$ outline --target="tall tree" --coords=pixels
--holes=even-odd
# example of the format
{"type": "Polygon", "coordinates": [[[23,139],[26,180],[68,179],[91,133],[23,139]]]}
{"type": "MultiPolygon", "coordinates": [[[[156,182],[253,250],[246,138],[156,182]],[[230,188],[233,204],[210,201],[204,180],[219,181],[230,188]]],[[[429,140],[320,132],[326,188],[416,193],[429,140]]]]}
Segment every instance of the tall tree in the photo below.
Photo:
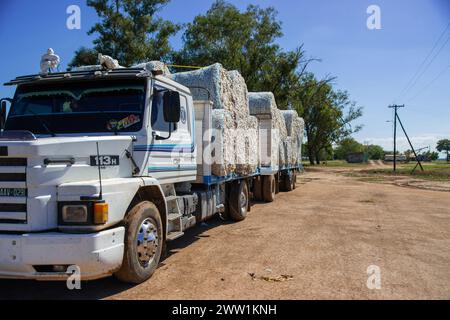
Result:
{"type": "Polygon", "coordinates": [[[252,5],[248,6],[246,10],[242,12],[233,5],[221,0],[217,0],[205,14],[197,16],[192,23],[188,24],[183,36],[184,44],[183,48],[174,54],[173,59],[175,63],[191,65],[204,66],[219,62],[226,68],[230,70],[234,69],[239,71],[246,80],[249,91],[273,91],[280,108],[288,108],[290,91],[291,84],[299,81],[298,69],[307,62],[302,61],[304,53],[301,47],[293,51],[284,52],[276,42],[282,35],[281,23],[277,18],[277,12],[271,7],[263,9],[258,6],[252,5]]]}
{"type": "Polygon", "coordinates": [[[368,147],[367,145],[367,150],[369,159],[374,160],[380,160],[384,158],[385,152],[384,150],[381,146],[377,145],[369,145],[368,147]]]}
{"type": "Polygon", "coordinates": [[[364,150],[364,146],[353,138],[351,137],[347,137],[338,142],[337,146],[334,150],[334,158],[339,160],[343,160],[347,159],[348,155],[352,153],[363,152],[364,150]]]}
{"type": "Polygon", "coordinates": [[[140,62],[148,60],[163,60],[168,58],[172,50],[169,43],[169,38],[178,32],[180,26],[156,16],[157,12],[171,0],[88,0],[87,5],[95,9],[100,19],[88,32],[89,35],[95,34],[99,36],[93,41],[94,49],[81,48],[77,51],[74,58],[69,65],[70,67],[83,65],[87,62],[97,61],[97,53],[109,55],[118,60],[120,64],[127,66],[140,62]]]}
{"type": "Polygon", "coordinates": [[[355,102],[350,99],[349,94],[345,91],[337,91],[333,89],[331,84],[334,78],[328,78],[318,81],[313,74],[307,73],[296,85],[292,87],[292,106],[305,121],[305,128],[307,139],[307,151],[309,158],[311,164],[320,163],[320,152],[324,149],[328,148],[333,144],[349,136],[353,133],[358,132],[363,127],[359,126],[352,127],[352,122],[362,116],[362,107],[357,106],[355,102]]]}
{"type": "Polygon", "coordinates": [[[442,139],[437,142],[437,146],[436,149],[440,152],[446,151],[447,158],[446,156],[447,162],[449,162],[450,160],[449,156],[450,146],[450,139],[442,139]]]}

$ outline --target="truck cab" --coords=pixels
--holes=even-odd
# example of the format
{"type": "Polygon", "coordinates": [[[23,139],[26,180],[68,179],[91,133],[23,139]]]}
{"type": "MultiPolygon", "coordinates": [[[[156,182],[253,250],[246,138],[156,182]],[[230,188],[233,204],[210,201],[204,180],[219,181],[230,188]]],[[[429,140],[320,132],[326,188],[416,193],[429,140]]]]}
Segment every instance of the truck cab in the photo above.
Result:
{"type": "MultiPolygon", "coordinates": [[[[44,280],[58,280],[67,278],[74,265],[84,280],[95,279],[114,274],[121,280],[138,283],[148,279],[158,265],[165,241],[182,236],[184,227],[193,225],[192,213],[195,209],[194,205],[184,207],[181,214],[175,189],[176,184],[195,180],[197,171],[194,106],[189,89],[161,75],[139,68],[125,68],[113,70],[94,70],[19,77],[6,84],[17,86],[13,99],[2,99],[3,119],[0,141],[0,278],[18,278],[44,280]],[[6,118],[6,101],[10,102],[9,114],[6,118]]],[[[195,203],[196,195],[186,195],[185,203],[195,203]]]]}

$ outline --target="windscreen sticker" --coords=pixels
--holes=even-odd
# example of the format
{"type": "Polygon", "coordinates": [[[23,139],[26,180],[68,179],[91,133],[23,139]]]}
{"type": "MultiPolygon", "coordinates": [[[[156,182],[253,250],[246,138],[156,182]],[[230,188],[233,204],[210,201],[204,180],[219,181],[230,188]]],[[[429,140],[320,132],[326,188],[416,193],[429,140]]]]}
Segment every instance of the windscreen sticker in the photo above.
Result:
{"type": "Polygon", "coordinates": [[[118,121],[114,119],[110,120],[107,124],[107,129],[111,131],[115,130],[119,131],[128,128],[141,121],[139,115],[131,115],[127,117],[119,121],[118,121]]]}

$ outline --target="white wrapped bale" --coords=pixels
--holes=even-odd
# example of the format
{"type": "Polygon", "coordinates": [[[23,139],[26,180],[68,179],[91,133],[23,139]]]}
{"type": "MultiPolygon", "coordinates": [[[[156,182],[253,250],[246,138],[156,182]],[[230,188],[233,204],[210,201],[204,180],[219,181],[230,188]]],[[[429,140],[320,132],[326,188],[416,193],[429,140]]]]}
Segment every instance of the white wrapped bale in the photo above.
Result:
{"type": "Polygon", "coordinates": [[[175,73],[169,76],[171,79],[190,88],[194,100],[211,100],[213,103],[213,109],[223,109],[233,113],[234,104],[233,103],[231,84],[226,70],[218,63],[198,70],[185,72],[175,73]],[[207,89],[211,96],[208,96],[208,92],[203,89],[198,89],[198,87],[207,89]]]}
{"type": "Polygon", "coordinates": [[[297,112],[293,110],[286,110],[282,112],[286,123],[287,133],[291,139],[290,143],[291,145],[288,156],[289,164],[294,165],[301,161],[301,147],[303,142],[304,120],[298,116],[297,112]]]}
{"type": "Polygon", "coordinates": [[[212,135],[212,174],[221,177],[227,176],[236,172],[235,156],[236,138],[235,133],[236,133],[234,121],[231,113],[226,110],[212,110],[212,126],[213,130],[212,135]]]}
{"type": "Polygon", "coordinates": [[[280,111],[277,107],[274,95],[270,92],[256,92],[258,93],[251,92],[249,95],[249,104],[250,114],[259,118],[262,117],[270,117],[273,131],[272,146],[276,148],[276,149],[272,151],[272,155],[278,155],[279,159],[279,165],[284,166],[287,164],[286,159],[286,148],[285,143],[287,136],[286,124],[280,111]],[[279,144],[275,144],[277,140],[279,144]]]}
{"type": "Polygon", "coordinates": [[[234,70],[226,73],[230,82],[232,92],[233,110],[235,116],[235,120],[238,121],[241,119],[245,119],[250,116],[249,109],[249,104],[248,91],[247,86],[244,79],[238,71],[234,70]]]}
{"type": "Polygon", "coordinates": [[[248,90],[244,79],[238,71],[227,71],[219,63],[208,67],[193,71],[172,74],[169,78],[190,88],[193,96],[194,100],[211,100],[213,104],[213,128],[218,129],[221,134],[217,133],[215,137],[216,141],[213,145],[218,153],[213,162],[212,169],[213,175],[224,176],[234,173],[246,175],[255,171],[258,164],[258,150],[257,119],[250,116],[248,102],[248,90]],[[207,91],[199,88],[205,88],[209,91],[210,97],[207,91]]]}
{"type": "Polygon", "coordinates": [[[285,158],[285,162],[287,166],[293,166],[291,165],[295,164],[295,150],[293,142],[291,137],[288,136],[284,142],[285,150],[285,155],[284,153],[285,158]]]}
{"type": "Polygon", "coordinates": [[[166,64],[160,61],[151,61],[147,62],[139,64],[133,66],[133,68],[142,68],[147,70],[148,71],[162,71],[164,76],[168,77],[169,75],[170,77],[171,73],[166,64]]]}
{"type": "Polygon", "coordinates": [[[273,93],[269,92],[259,92],[255,93],[250,91],[249,96],[249,102],[250,114],[255,116],[262,115],[270,115],[272,120],[272,127],[280,132],[279,133],[280,139],[284,140],[287,136],[286,124],[280,110],[278,108],[273,93]]]}
{"type": "Polygon", "coordinates": [[[250,174],[255,173],[259,163],[259,152],[258,148],[259,144],[258,136],[258,122],[257,117],[249,116],[246,118],[237,121],[236,140],[236,172],[242,175],[246,175],[250,174]]]}

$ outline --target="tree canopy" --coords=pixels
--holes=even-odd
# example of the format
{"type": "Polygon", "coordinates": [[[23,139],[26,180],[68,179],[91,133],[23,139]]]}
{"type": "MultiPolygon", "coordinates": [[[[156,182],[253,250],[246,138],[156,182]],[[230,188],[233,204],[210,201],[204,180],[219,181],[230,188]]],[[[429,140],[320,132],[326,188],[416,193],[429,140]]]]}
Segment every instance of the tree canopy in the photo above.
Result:
{"type": "Polygon", "coordinates": [[[369,145],[367,146],[368,158],[371,160],[382,160],[384,157],[386,153],[382,147],[378,145],[369,145]]]}
{"type": "Polygon", "coordinates": [[[343,160],[347,159],[348,155],[352,153],[364,152],[364,146],[351,137],[348,137],[343,139],[337,144],[337,146],[334,150],[334,158],[339,160],[343,160]]]}
{"type": "Polygon", "coordinates": [[[304,53],[301,45],[295,51],[283,51],[276,41],[283,35],[280,22],[277,18],[277,12],[272,6],[264,9],[254,5],[249,5],[246,10],[242,12],[233,5],[221,0],[217,0],[205,14],[196,16],[193,22],[187,24],[183,37],[183,46],[181,50],[173,54],[173,60],[177,64],[204,66],[219,62],[228,70],[238,70],[246,80],[249,91],[269,91],[273,92],[280,107],[286,109],[289,103],[291,85],[299,80],[299,68],[308,63],[303,61],[304,53]]]}
{"type": "Polygon", "coordinates": [[[318,81],[312,73],[306,73],[297,84],[292,87],[292,93],[291,102],[292,106],[305,121],[305,128],[307,140],[307,151],[311,164],[320,162],[320,152],[335,143],[343,139],[360,130],[361,126],[352,127],[351,123],[362,115],[362,107],[357,106],[355,102],[350,99],[349,95],[346,91],[334,90],[331,84],[334,79],[330,78],[318,81]]]}
{"type": "Polygon", "coordinates": [[[440,152],[446,151],[450,150],[450,139],[441,139],[443,140],[439,140],[437,143],[436,149],[440,152]]]}
{"type": "Polygon", "coordinates": [[[83,65],[87,63],[94,64],[97,62],[97,53],[100,53],[111,56],[118,60],[120,64],[127,66],[140,62],[148,60],[163,60],[168,58],[172,51],[169,40],[180,28],[180,25],[156,17],[156,13],[171,0],[88,0],[87,5],[95,9],[100,19],[88,32],[89,35],[96,34],[97,38],[93,41],[94,47],[91,49],[81,47],[76,53],[75,56],[69,65],[71,67],[83,65]]]}
{"type": "Polygon", "coordinates": [[[447,158],[447,162],[449,162],[450,160],[449,156],[450,146],[450,139],[442,139],[437,142],[437,144],[436,149],[440,152],[446,151],[447,158]]]}

